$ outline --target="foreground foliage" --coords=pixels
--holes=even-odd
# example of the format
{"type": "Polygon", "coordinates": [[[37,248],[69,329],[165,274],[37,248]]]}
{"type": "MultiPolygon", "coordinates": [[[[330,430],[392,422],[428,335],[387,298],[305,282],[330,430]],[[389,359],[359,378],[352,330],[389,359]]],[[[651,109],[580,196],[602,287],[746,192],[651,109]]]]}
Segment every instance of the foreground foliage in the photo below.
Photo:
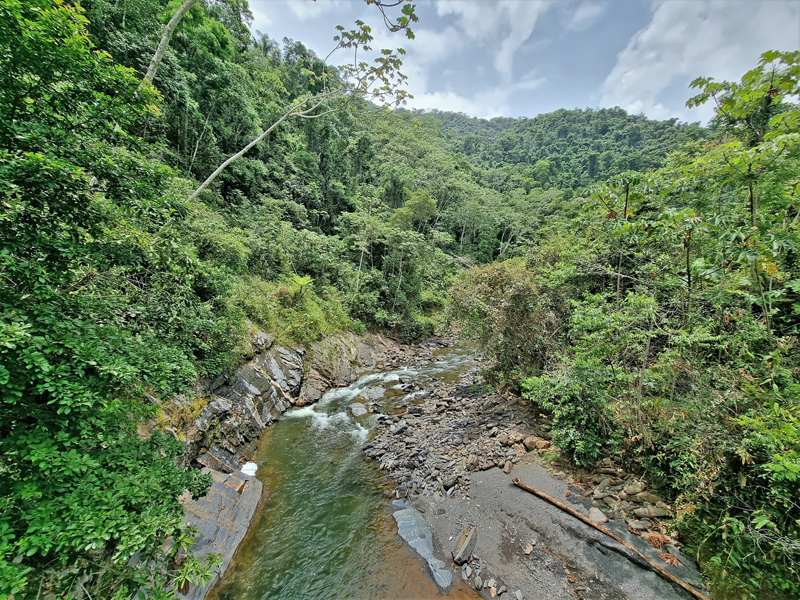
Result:
{"type": "Polygon", "coordinates": [[[694,85],[701,91],[689,104],[717,101],[716,125],[723,138],[672,154],[663,168],[644,175],[627,171],[594,188],[577,218],[556,220],[539,232],[541,243],[521,260],[475,269],[458,282],[453,291],[453,315],[497,359],[498,375],[520,385],[525,396],[553,415],[553,441],[578,464],[588,465],[611,453],[655,482],[674,500],[678,528],[702,560],[720,594],[795,597],[800,589],[800,368],[796,343],[800,324],[800,206],[796,194],[800,169],[800,113],[794,101],[800,91],[800,52],[770,52],[737,83],[698,79],[694,85]]]}
{"type": "MultiPolygon", "coordinates": [[[[550,345],[561,340],[578,295],[571,261],[583,256],[570,238],[551,237],[551,249],[527,253],[547,236],[546,223],[578,216],[584,203],[575,187],[597,178],[566,177],[572,167],[545,164],[541,156],[517,157],[512,169],[455,153],[438,118],[387,112],[358,99],[343,107],[347,70],[332,68],[298,42],[249,33],[250,11],[246,0],[195,1],[177,24],[150,86],[141,82],[164,28],[181,2],[168,0],[0,0],[0,547],[0,597],[22,597],[43,591],[64,597],[127,598],[145,587],[154,598],[208,575],[214,564],[197,562],[185,550],[193,533],[183,525],[179,494],[203,495],[208,479],[175,466],[182,445],[141,425],[164,422],[163,400],[237,364],[249,331],[261,327],[286,343],[309,344],[334,331],[380,329],[407,341],[432,333],[447,300],[447,291],[462,267],[516,256],[518,262],[492,266],[481,285],[491,294],[507,293],[503,306],[463,288],[474,319],[495,323],[504,369],[514,377],[561,369],[560,384],[590,411],[582,418],[541,380],[538,395],[571,431],[562,444],[587,461],[614,423],[605,406],[570,383],[573,373],[550,345]],[[283,122],[264,135],[294,105],[315,106],[314,111],[283,122]],[[212,180],[210,175],[254,140],[259,140],[212,180]]],[[[759,288],[742,283],[772,320],[764,338],[760,314],[737,317],[760,344],[749,352],[772,351],[771,332],[785,326],[787,294],[777,297],[775,284],[787,285],[781,272],[759,288]]],[[[750,196],[761,224],[773,202],[792,205],[779,191],[784,184],[767,161],[759,194],[750,196]]],[[[602,230],[593,269],[605,268],[603,251],[629,268],[630,242],[602,230]]],[[[667,122],[646,124],[659,133],[658,156],[698,129],[667,122]]],[[[595,294],[607,293],[608,275],[590,271],[580,280],[595,294]]],[[[363,45],[369,37],[363,27],[339,31],[339,41],[363,45]]],[[[414,19],[410,4],[401,1],[402,11],[392,27],[405,30],[414,19]]],[[[388,74],[398,66],[400,50],[378,58],[388,74]]],[[[586,367],[603,376],[602,357],[585,356],[586,367]]],[[[621,299],[632,289],[628,277],[616,286],[621,299]]],[[[627,361],[620,382],[636,381],[627,361]]],[[[779,424],[762,421],[766,440],[779,424]]],[[[636,345],[652,334],[638,332],[629,343],[636,345]]],[[[786,260],[769,259],[781,270],[786,260]]]]}

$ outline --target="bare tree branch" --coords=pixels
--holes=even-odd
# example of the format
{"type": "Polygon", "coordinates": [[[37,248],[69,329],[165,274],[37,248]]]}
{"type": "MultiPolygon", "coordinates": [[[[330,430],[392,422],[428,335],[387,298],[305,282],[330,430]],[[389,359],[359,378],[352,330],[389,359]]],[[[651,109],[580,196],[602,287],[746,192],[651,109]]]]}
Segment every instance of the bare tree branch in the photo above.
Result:
{"type": "Polygon", "coordinates": [[[177,26],[185,15],[198,0],[185,0],[183,4],[175,12],[163,31],[161,39],[155,53],[152,58],[146,74],[139,86],[140,88],[147,84],[152,84],[154,78],[157,70],[169,44],[172,36],[177,26]]]}

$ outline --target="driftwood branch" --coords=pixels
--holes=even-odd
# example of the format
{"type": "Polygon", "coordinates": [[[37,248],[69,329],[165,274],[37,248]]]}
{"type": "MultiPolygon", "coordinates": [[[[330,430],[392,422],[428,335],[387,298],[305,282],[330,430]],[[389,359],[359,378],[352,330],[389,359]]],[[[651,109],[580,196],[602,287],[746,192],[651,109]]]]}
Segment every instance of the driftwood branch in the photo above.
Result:
{"type": "Polygon", "coordinates": [[[647,557],[638,550],[618,536],[590,520],[589,518],[570,507],[558,501],[545,493],[538,490],[523,483],[519,478],[515,478],[512,482],[518,487],[542,499],[615,540],[640,557],[658,573],[671,582],[679,586],[700,600],[710,600],[709,598],[686,583],[670,573],[657,563],[647,557]]]}

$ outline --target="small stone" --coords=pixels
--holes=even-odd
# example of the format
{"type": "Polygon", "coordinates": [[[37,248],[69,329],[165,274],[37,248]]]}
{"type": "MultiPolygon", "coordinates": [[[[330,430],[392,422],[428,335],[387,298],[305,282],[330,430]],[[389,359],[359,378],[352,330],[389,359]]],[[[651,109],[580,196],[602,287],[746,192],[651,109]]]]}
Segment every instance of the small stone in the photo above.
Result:
{"type": "Polygon", "coordinates": [[[665,509],[656,507],[645,507],[645,508],[634,509],[634,514],[639,517],[646,517],[650,518],[659,517],[664,517],[668,516],[668,513],[665,509]]]}
{"type": "Polygon", "coordinates": [[[597,492],[602,492],[606,490],[609,486],[610,484],[610,478],[603,478],[597,486],[595,490],[597,492]]]}
{"type": "Polygon", "coordinates": [[[644,491],[646,487],[643,483],[638,482],[626,485],[623,490],[625,493],[631,496],[638,494],[644,491]]]}
{"type": "Polygon", "coordinates": [[[629,522],[629,526],[634,529],[638,531],[644,531],[647,529],[647,525],[641,521],[637,520],[634,520],[629,522]]]}
{"type": "Polygon", "coordinates": [[[462,579],[466,581],[467,580],[471,577],[472,573],[472,569],[468,564],[464,564],[462,567],[462,579]]]}
{"type": "Polygon", "coordinates": [[[546,440],[537,440],[535,445],[538,450],[544,450],[550,448],[551,444],[551,442],[546,440]]]}
{"type": "Polygon", "coordinates": [[[403,432],[407,429],[407,424],[405,420],[400,420],[397,424],[390,429],[390,431],[393,435],[397,435],[403,432]]]}
{"type": "Polygon", "coordinates": [[[509,474],[511,472],[513,464],[511,460],[506,460],[503,470],[505,474],[509,474]]]}
{"type": "Polygon", "coordinates": [[[608,522],[608,519],[601,509],[592,506],[589,510],[588,515],[589,519],[596,523],[600,524],[608,522]]]}
{"type": "Polygon", "coordinates": [[[529,451],[533,450],[536,446],[536,439],[532,437],[528,437],[523,440],[523,444],[526,450],[529,451]]]}
{"type": "Polygon", "coordinates": [[[477,530],[474,525],[468,525],[461,533],[452,552],[453,559],[456,564],[461,565],[468,561],[470,558],[477,542],[477,530]]]}
{"type": "Polygon", "coordinates": [[[635,495],[632,499],[637,502],[648,502],[654,504],[663,500],[658,496],[649,492],[644,491],[635,495]]]}
{"type": "Polygon", "coordinates": [[[487,587],[492,588],[496,586],[496,581],[494,578],[490,578],[487,582],[486,585],[487,587]]]}
{"type": "Polygon", "coordinates": [[[476,575],[474,579],[475,589],[479,590],[482,589],[483,585],[483,581],[480,575],[476,575]]]}
{"type": "Polygon", "coordinates": [[[525,549],[524,551],[525,555],[530,555],[533,550],[533,545],[529,544],[525,549]]]}
{"type": "Polygon", "coordinates": [[[366,406],[361,403],[352,403],[349,408],[353,416],[357,418],[364,415],[368,413],[366,406]]]}
{"type": "Polygon", "coordinates": [[[497,596],[497,590],[494,586],[490,587],[490,595],[493,599],[494,598],[497,596]]]}
{"type": "Polygon", "coordinates": [[[501,585],[498,589],[497,592],[498,596],[502,595],[503,594],[507,591],[507,587],[505,585],[501,585]]]}

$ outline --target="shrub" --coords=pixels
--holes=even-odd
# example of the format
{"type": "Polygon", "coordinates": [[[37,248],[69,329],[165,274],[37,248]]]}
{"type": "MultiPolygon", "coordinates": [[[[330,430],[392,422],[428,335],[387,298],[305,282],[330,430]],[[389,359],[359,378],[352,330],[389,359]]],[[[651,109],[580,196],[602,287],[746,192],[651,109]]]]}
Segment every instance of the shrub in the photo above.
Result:
{"type": "Polygon", "coordinates": [[[577,465],[588,465],[594,463],[599,457],[604,445],[612,438],[613,426],[605,414],[609,400],[604,390],[609,380],[609,374],[600,364],[577,364],[543,376],[522,379],[523,396],[553,414],[553,442],[564,451],[577,465]]]}

